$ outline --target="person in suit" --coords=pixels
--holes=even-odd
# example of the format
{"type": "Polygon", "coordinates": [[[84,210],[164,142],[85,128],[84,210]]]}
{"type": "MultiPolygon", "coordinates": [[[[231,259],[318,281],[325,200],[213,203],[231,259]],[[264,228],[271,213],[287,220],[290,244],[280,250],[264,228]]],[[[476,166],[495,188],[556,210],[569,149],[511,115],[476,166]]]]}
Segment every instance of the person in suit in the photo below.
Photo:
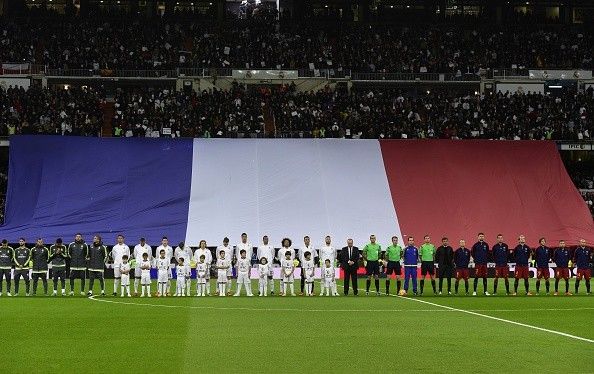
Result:
{"type": "Polygon", "coordinates": [[[353,246],[353,240],[349,238],[347,241],[347,246],[342,248],[340,255],[340,263],[345,275],[344,284],[344,295],[348,295],[349,291],[350,282],[352,281],[352,286],[354,295],[358,295],[358,286],[357,271],[359,266],[359,262],[360,254],[358,247],[353,246]]]}

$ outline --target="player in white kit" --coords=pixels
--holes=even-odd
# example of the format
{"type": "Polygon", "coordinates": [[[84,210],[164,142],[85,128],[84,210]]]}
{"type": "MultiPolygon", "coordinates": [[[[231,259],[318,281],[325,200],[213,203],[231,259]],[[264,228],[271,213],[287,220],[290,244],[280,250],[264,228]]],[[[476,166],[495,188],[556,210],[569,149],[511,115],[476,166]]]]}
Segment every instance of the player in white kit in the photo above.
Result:
{"type": "Polygon", "coordinates": [[[147,296],[151,298],[151,278],[150,274],[151,264],[148,253],[142,253],[142,261],[140,261],[140,266],[141,274],[140,278],[142,291],[140,298],[145,296],[145,291],[146,289],[147,296]]]}
{"type": "MultiPolygon", "coordinates": [[[[187,279],[190,275],[190,269],[189,265],[186,265],[185,262],[184,257],[180,257],[178,260],[178,264],[176,267],[176,277],[177,275],[176,284],[176,291],[175,296],[185,296],[185,294],[187,283],[187,279]]],[[[188,292],[189,294],[189,289],[188,292]]]]}
{"type": "Polygon", "coordinates": [[[266,257],[262,257],[258,266],[259,289],[259,296],[267,296],[267,286],[269,274],[270,272],[266,257]]]}
{"type": "MultiPolygon", "coordinates": [[[[335,248],[331,244],[331,237],[326,235],[325,240],[325,244],[320,249],[319,254],[320,264],[322,264],[322,268],[324,268],[325,261],[329,260],[333,268],[336,258],[336,252],[335,248]]],[[[335,281],[332,284],[332,288],[331,290],[334,296],[338,296],[337,289],[335,281]]],[[[321,283],[321,289],[320,296],[324,295],[324,291],[327,283],[323,281],[321,283]]]]}
{"type": "Polygon", "coordinates": [[[203,254],[198,257],[199,259],[196,265],[196,271],[197,287],[196,285],[197,291],[196,296],[205,296],[206,292],[207,278],[207,274],[209,270],[209,266],[205,263],[206,256],[203,254]]]}
{"type": "Polygon", "coordinates": [[[292,296],[296,296],[294,292],[294,271],[295,267],[290,251],[285,251],[285,258],[281,262],[282,275],[283,291],[282,296],[287,296],[287,287],[290,291],[292,296]]]}
{"type": "MultiPolygon", "coordinates": [[[[226,258],[229,262],[230,266],[227,270],[227,275],[228,281],[230,284],[229,280],[232,276],[232,267],[233,253],[233,249],[229,244],[229,238],[225,237],[223,240],[223,245],[217,247],[215,254],[217,262],[220,258],[220,252],[224,250],[225,256],[225,260],[226,258]]],[[[228,291],[231,287],[225,287],[228,291]]]]}
{"type": "MultiPolygon", "coordinates": [[[[251,257],[253,253],[253,248],[251,244],[248,240],[248,237],[246,233],[241,233],[241,239],[240,243],[236,245],[233,258],[231,259],[233,264],[236,266],[239,259],[241,250],[245,250],[247,258],[251,260],[251,257]]],[[[240,287],[236,279],[236,286],[238,290],[240,287]]],[[[229,290],[231,290],[231,285],[229,282],[229,290]]]]}
{"type": "Polygon", "coordinates": [[[304,291],[306,296],[313,296],[313,287],[315,272],[315,264],[311,254],[309,251],[305,251],[303,258],[303,261],[301,265],[301,270],[303,274],[305,281],[305,287],[304,291]]]}
{"type": "Polygon", "coordinates": [[[111,257],[113,261],[114,279],[114,289],[113,296],[117,296],[117,292],[119,288],[119,284],[121,279],[121,269],[120,271],[123,256],[126,255],[129,259],[130,255],[130,249],[124,242],[124,236],[120,234],[116,237],[117,243],[113,247],[111,253],[111,257]]]}
{"type": "Polygon", "coordinates": [[[242,286],[245,286],[247,296],[253,296],[251,286],[250,272],[251,270],[251,260],[247,258],[246,254],[246,250],[242,249],[240,252],[240,256],[237,262],[237,288],[236,292],[233,296],[240,296],[242,286]]]}
{"type": "Polygon", "coordinates": [[[219,296],[226,296],[227,287],[228,279],[228,271],[231,266],[230,260],[227,261],[225,251],[221,250],[219,253],[219,258],[216,263],[217,273],[217,291],[219,296]]]}
{"type": "Polygon", "coordinates": [[[131,269],[130,265],[128,261],[129,255],[122,255],[122,263],[120,264],[121,284],[121,297],[125,297],[126,292],[128,297],[131,297],[130,290],[130,273],[131,269]]]}
{"type": "Polygon", "coordinates": [[[269,272],[267,276],[268,277],[268,281],[270,288],[271,295],[274,295],[274,290],[273,267],[273,261],[275,253],[274,247],[269,244],[269,238],[265,235],[263,238],[263,244],[257,248],[257,258],[259,263],[261,264],[262,258],[266,258],[266,263],[269,272]]]}
{"type": "MultiPolygon", "coordinates": [[[[157,248],[157,252],[155,253],[160,254],[160,250],[165,250],[165,258],[171,263],[171,260],[174,256],[173,249],[168,243],[168,238],[165,236],[163,236],[161,245],[157,248]]],[[[168,280],[166,286],[166,296],[170,295],[171,282],[172,274],[172,270],[171,265],[170,265],[168,269],[168,280]]]]}
{"type": "Polygon", "coordinates": [[[324,263],[325,265],[323,269],[323,280],[324,286],[326,290],[326,296],[332,296],[330,295],[336,296],[335,294],[331,292],[333,287],[333,284],[335,284],[335,272],[334,268],[331,264],[330,260],[326,259],[324,263]]]}
{"type": "Polygon", "coordinates": [[[138,286],[141,282],[142,271],[141,266],[141,262],[144,258],[143,255],[146,254],[148,255],[148,261],[152,264],[153,259],[152,252],[152,248],[146,243],[145,238],[140,238],[140,243],[135,246],[134,249],[133,257],[136,261],[135,269],[134,294],[136,296],[138,296],[138,286]]]}
{"type": "MultiPolygon", "coordinates": [[[[186,246],[184,242],[180,242],[178,246],[174,249],[174,257],[179,264],[179,258],[184,258],[184,264],[191,267],[191,264],[193,257],[192,249],[188,246],[186,246]]],[[[186,283],[187,296],[190,296],[191,286],[191,273],[186,278],[186,283]]]]}
{"type": "MultiPolygon", "coordinates": [[[[312,261],[314,261],[315,265],[315,260],[318,255],[316,250],[311,242],[310,237],[306,235],[304,238],[304,242],[303,246],[299,250],[298,256],[302,269],[300,278],[300,295],[303,295],[304,293],[305,286],[307,282],[306,281],[305,274],[303,270],[303,264],[305,261],[305,253],[308,252],[310,253],[312,261]]],[[[312,288],[311,292],[313,293],[313,282],[312,284],[312,288]]]]}
{"type": "Polygon", "coordinates": [[[194,259],[200,259],[200,257],[204,256],[204,263],[206,267],[205,282],[204,284],[206,288],[202,291],[206,293],[209,297],[211,293],[210,290],[210,271],[211,265],[213,260],[211,251],[207,248],[207,244],[205,240],[201,240],[199,244],[199,248],[194,252],[194,259]]]}
{"type": "Polygon", "coordinates": [[[158,289],[157,296],[159,297],[163,296],[163,297],[167,296],[170,270],[170,260],[166,258],[166,250],[162,248],[159,252],[159,257],[156,261],[156,267],[158,271],[158,289]]]}
{"type": "MultiPolygon", "coordinates": [[[[287,238],[284,238],[281,242],[281,248],[279,249],[278,256],[279,261],[281,264],[281,269],[282,267],[282,262],[286,257],[285,255],[287,251],[288,252],[290,253],[290,259],[291,261],[295,259],[295,251],[292,247],[292,243],[291,239],[287,238]]],[[[282,280],[282,275],[281,273],[280,293],[284,295],[285,294],[286,294],[285,284],[282,280]]]]}

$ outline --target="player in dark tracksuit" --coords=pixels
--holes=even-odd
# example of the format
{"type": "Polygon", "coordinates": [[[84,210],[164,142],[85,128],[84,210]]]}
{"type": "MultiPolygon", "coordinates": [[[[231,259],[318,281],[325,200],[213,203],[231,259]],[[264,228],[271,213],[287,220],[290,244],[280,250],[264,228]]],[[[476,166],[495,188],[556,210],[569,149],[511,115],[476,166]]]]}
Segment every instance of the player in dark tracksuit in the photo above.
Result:
{"type": "Polygon", "coordinates": [[[451,279],[454,273],[454,252],[452,247],[448,245],[448,238],[443,236],[442,241],[442,245],[436,249],[435,259],[438,264],[439,290],[439,294],[442,294],[443,279],[446,278],[447,280],[447,288],[448,294],[451,294],[451,279]]]}
{"type": "Polygon", "coordinates": [[[508,260],[510,252],[509,246],[503,241],[503,237],[500,233],[497,237],[497,242],[492,248],[492,253],[495,264],[494,294],[498,293],[497,292],[498,286],[498,278],[504,278],[506,290],[506,295],[509,295],[509,282],[508,278],[509,274],[509,269],[508,260]]]}
{"type": "Polygon", "coordinates": [[[65,296],[66,292],[65,278],[66,274],[66,260],[68,255],[66,246],[63,243],[62,239],[58,238],[55,244],[50,247],[50,262],[52,265],[53,293],[53,297],[57,295],[58,278],[61,280],[61,284],[62,296],[65,296]]]}
{"type": "Polygon", "coordinates": [[[30,290],[30,279],[29,275],[31,255],[31,250],[26,247],[26,243],[24,238],[19,238],[19,246],[14,251],[14,256],[13,261],[15,265],[14,280],[15,285],[14,288],[14,294],[18,295],[19,289],[20,277],[24,278],[26,287],[26,296],[29,296],[30,290]]]}
{"type": "Polygon", "coordinates": [[[70,261],[70,296],[74,296],[74,287],[75,279],[79,278],[81,282],[80,294],[84,296],[86,274],[88,257],[88,246],[84,241],[81,234],[77,233],[75,237],[75,241],[68,246],[67,254],[70,261]]]}
{"type": "Polygon", "coordinates": [[[536,262],[537,272],[536,290],[536,294],[538,294],[540,289],[540,282],[543,277],[545,280],[546,293],[548,294],[550,289],[550,284],[549,280],[550,276],[549,262],[551,261],[551,252],[550,248],[546,246],[546,242],[545,238],[541,238],[539,241],[540,246],[536,248],[534,252],[536,262]]]}
{"type": "Polygon", "coordinates": [[[592,249],[586,246],[586,242],[585,239],[580,239],[580,245],[576,249],[574,253],[574,262],[577,269],[576,275],[575,290],[575,294],[578,294],[579,286],[581,279],[585,279],[587,293],[590,294],[591,292],[590,285],[591,273],[590,262],[592,258],[592,249]]]}
{"type": "Polygon", "coordinates": [[[47,297],[48,290],[47,275],[48,271],[49,253],[49,249],[45,247],[41,238],[38,238],[35,247],[31,251],[31,256],[33,264],[32,267],[33,289],[33,295],[36,295],[37,288],[39,279],[43,281],[44,293],[47,297]]]}
{"type": "Polygon", "coordinates": [[[484,234],[479,232],[478,236],[478,240],[473,246],[471,250],[471,254],[475,264],[475,275],[473,289],[473,295],[477,296],[476,295],[478,283],[478,279],[482,277],[483,283],[483,288],[484,294],[488,296],[489,294],[487,291],[487,266],[488,258],[489,246],[484,240],[484,234]]]}
{"type": "Polygon", "coordinates": [[[99,279],[100,284],[101,288],[101,296],[105,296],[105,291],[104,276],[103,278],[104,272],[105,264],[108,258],[108,253],[107,249],[103,244],[99,235],[94,236],[93,244],[89,248],[89,263],[88,267],[89,271],[89,288],[88,295],[91,296],[93,295],[93,287],[95,279],[99,279]]]}
{"type": "Polygon", "coordinates": [[[0,297],[3,292],[3,280],[6,279],[7,289],[7,295],[11,297],[11,270],[13,263],[14,253],[14,249],[8,245],[8,240],[4,239],[0,248],[0,297]]]}
{"type": "Polygon", "coordinates": [[[569,281],[570,275],[569,268],[570,254],[569,249],[565,245],[565,241],[560,239],[559,243],[559,247],[555,251],[553,255],[553,260],[556,264],[555,281],[555,291],[554,295],[558,295],[558,287],[560,278],[563,278],[565,281],[565,295],[571,295],[569,291],[569,281]]]}

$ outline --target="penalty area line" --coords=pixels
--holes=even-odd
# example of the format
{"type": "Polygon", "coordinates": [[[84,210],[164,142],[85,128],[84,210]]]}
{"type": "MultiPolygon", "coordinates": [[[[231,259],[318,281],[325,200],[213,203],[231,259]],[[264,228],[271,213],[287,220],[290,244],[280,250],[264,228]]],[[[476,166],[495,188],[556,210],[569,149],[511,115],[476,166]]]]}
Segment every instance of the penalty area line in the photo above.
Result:
{"type": "Polygon", "coordinates": [[[476,316],[485,318],[501,322],[523,327],[540,331],[558,335],[577,340],[583,341],[589,343],[594,343],[594,340],[558,331],[514,321],[501,318],[480,313],[474,311],[451,307],[415,298],[406,297],[397,295],[389,294],[389,296],[395,297],[411,301],[442,308],[449,310],[476,316]]]}

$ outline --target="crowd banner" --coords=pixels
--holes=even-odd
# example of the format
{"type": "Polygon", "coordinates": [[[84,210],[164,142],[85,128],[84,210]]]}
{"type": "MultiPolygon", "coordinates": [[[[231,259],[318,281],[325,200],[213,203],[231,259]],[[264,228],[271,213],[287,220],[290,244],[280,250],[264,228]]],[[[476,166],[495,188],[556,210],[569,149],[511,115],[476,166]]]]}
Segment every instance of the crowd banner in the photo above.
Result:
{"type": "Polygon", "coordinates": [[[413,237],[417,246],[428,233],[435,244],[445,235],[455,247],[461,238],[473,244],[478,233],[483,231],[491,244],[500,232],[511,246],[520,234],[526,235],[529,245],[536,245],[543,235],[553,247],[561,239],[575,246],[581,237],[594,244],[594,224],[587,206],[566,172],[555,143],[546,141],[283,139],[227,139],[105,138],[24,135],[10,137],[10,158],[5,223],[0,228],[0,237],[12,243],[24,236],[30,243],[40,236],[50,243],[60,237],[67,241],[80,231],[89,242],[94,234],[101,234],[107,243],[112,243],[120,232],[132,243],[144,236],[153,246],[165,235],[174,243],[182,241],[194,247],[203,239],[212,247],[228,236],[234,244],[244,231],[252,244],[257,245],[265,234],[273,245],[280,246],[282,238],[289,237],[297,247],[308,234],[316,246],[322,245],[325,235],[332,235],[334,247],[341,248],[349,237],[362,247],[373,233],[384,247],[396,235],[402,243],[413,237]]]}

